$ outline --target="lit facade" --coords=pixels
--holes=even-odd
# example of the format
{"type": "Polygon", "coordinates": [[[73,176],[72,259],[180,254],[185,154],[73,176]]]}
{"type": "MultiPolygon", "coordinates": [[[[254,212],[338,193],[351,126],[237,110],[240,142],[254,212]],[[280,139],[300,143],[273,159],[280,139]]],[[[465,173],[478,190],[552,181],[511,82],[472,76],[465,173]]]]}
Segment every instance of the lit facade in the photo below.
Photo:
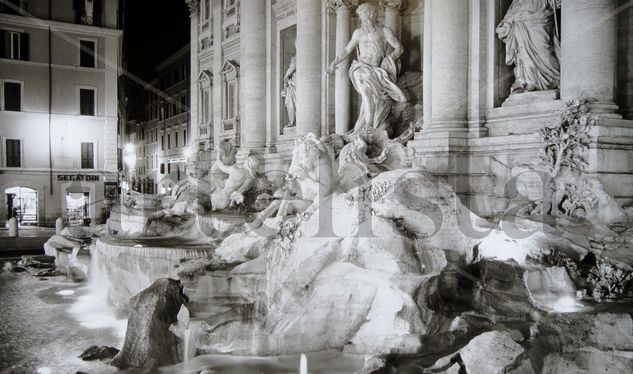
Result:
{"type": "Polygon", "coordinates": [[[258,155],[263,161],[262,171],[274,183],[287,167],[296,136],[312,133],[318,136],[348,133],[358,117],[361,101],[350,80],[348,70],[356,52],[341,63],[333,74],[325,75],[329,63],[342,53],[354,30],[359,27],[358,6],[371,2],[378,13],[378,22],[392,30],[404,47],[397,83],[408,98],[405,109],[393,107],[389,123],[400,126],[414,125],[416,135],[406,145],[415,154],[414,164],[446,177],[471,209],[482,215],[492,215],[503,211],[508,203],[504,188],[516,171],[536,158],[542,145],[536,131],[555,120],[564,102],[580,97],[588,100],[601,121],[590,146],[588,170],[604,183],[608,192],[623,204],[633,201],[633,129],[632,120],[633,95],[631,31],[633,27],[633,10],[622,0],[562,1],[555,13],[555,23],[560,40],[560,70],[558,87],[528,93],[522,96],[511,95],[511,87],[515,79],[512,66],[507,64],[505,45],[495,30],[504,18],[513,0],[465,1],[461,0],[185,0],[191,11],[191,99],[192,139],[199,151],[197,157],[206,168],[215,160],[218,142],[231,138],[240,148],[238,155],[258,155]],[[294,65],[294,116],[288,116],[284,95],[294,65]]]}
{"type": "Polygon", "coordinates": [[[190,120],[189,105],[189,83],[190,79],[189,68],[189,44],[179,50],[162,62],[156,68],[156,76],[143,91],[144,105],[143,118],[128,122],[128,142],[132,145],[129,150],[134,152],[134,163],[126,166],[131,173],[126,173],[129,188],[147,194],[168,193],[175,184],[186,177],[189,152],[190,120]]]}
{"type": "Polygon", "coordinates": [[[32,1],[17,0],[3,2],[0,23],[3,43],[0,61],[0,159],[0,223],[15,214],[21,219],[24,208],[15,193],[16,189],[35,197],[36,202],[31,201],[29,223],[50,226],[59,216],[69,223],[103,222],[109,205],[116,203],[117,179],[118,78],[121,72],[121,48],[122,32],[119,28],[119,0],[53,1],[32,1]]]}

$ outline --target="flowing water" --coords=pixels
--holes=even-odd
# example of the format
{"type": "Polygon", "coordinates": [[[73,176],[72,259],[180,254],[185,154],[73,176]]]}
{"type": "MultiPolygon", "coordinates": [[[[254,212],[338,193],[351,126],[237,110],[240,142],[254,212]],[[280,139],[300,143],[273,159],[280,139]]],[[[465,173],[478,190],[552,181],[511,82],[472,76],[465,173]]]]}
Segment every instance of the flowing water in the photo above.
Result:
{"type": "Polygon", "coordinates": [[[525,276],[525,282],[536,305],[543,309],[551,312],[564,313],[568,313],[577,312],[583,309],[584,305],[577,301],[576,296],[576,289],[565,268],[561,267],[548,267],[538,266],[526,271],[525,276]]]}
{"type": "Polygon", "coordinates": [[[203,321],[197,320],[190,320],[188,325],[185,330],[184,334],[183,361],[186,367],[192,358],[196,357],[197,349],[197,342],[200,335],[203,330],[203,327],[207,324],[203,321]]]}
{"type": "Polygon", "coordinates": [[[89,289],[83,285],[77,284],[60,277],[43,280],[24,273],[18,274],[6,272],[0,272],[0,343],[0,373],[73,373],[80,371],[91,373],[113,373],[117,370],[101,362],[86,362],[77,357],[91,345],[104,345],[120,347],[122,343],[121,333],[110,327],[110,323],[101,323],[102,319],[99,315],[84,313],[85,321],[91,321],[91,326],[78,322],[70,311],[79,300],[89,294],[89,289]]]}

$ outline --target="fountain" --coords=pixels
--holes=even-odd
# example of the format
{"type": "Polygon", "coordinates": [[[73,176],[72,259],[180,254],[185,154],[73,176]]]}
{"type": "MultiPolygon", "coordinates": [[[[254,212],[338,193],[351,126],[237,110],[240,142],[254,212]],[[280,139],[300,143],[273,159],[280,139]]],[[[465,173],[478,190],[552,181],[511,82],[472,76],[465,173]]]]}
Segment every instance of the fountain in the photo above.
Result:
{"type": "MultiPolygon", "coordinates": [[[[207,173],[194,173],[175,187],[172,194],[153,201],[145,196],[132,196],[136,202],[118,209],[108,223],[108,234],[96,241],[91,272],[98,274],[101,298],[119,311],[128,311],[130,296],[137,307],[130,310],[133,331],[128,328],[126,344],[118,355],[134,363],[136,336],[154,336],[143,323],[145,309],[151,309],[154,326],[173,326],[167,331],[157,331],[157,342],[170,347],[152,346],[151,352],[181,352],[184,363],[171,368],[223,370],[235,364],[248,369],[270,368],[295,370],[298,360],[301,373],[307,372],[308,357],[312,371],[325,364],[318,357],[337,357],[325,372],[370,373],[388,364],[390,358],[424,356],[425,368],[432,365],[428,357],[439,358],[433,370],[449,369],[450,365],[480,365],[479,357],[495,353],[465,344],[473,338],[482,342],[481,347],[501,341],[511,357],[492,361],[516,368],[526,347],[524,335],[539,336],[538,322],[550,313],[576,316],[584,307],[576,301],[576,285],[593,284],[595,295],[621,296],[628,285],[630,265],[621,260],[622,274],[614,281],[603,273],[607,267],[577,270],[592,246],[588,235],[618,235],[609,227],[597,227],[598,210],[609,206],[610,225],[625,215],[605,192],[596,204],[588,204],[579,186],[569,186],[571,179],[552,173],[551,188],[565,185],[567,195],[553,202],[544,197],[527,211],[517,211],[497,221],[483,219],[469,210],[442,177],[413,166],[412,153],[406,146],[413,134],[413,126],[389,126],[390,98],[405,100],[395,81],[397,66],[391,53],[380,67],[360,62],[351,65],[355,88],[382,95],[363,95],[363,115],[352,133],[321,136],[310,133],[296,137],[285,183],[273,193],[269,183],[257,173],[259,160],[250,155],[238,164],[235,146],[225,141],[218,145],[218,158],[207,173]],[[556,214],[564,207],[565,221],[554,229],[545,214],[556,214]],[[155,295],[161,284],[169,283],[179,296],[155,295]],[[188,313],[173,317],[184,302],[188,313]],[[141,299],[151,307],[139,307],[141,299]],[[439,357],[450,351],[453,356],[439,357]]],[[[377,17],[369,2],[359,6],[363,23],[377,17]]],[[[542,160],[553,160],[546,144],[542,160]]],[[[562,132],[552,130],[545,139],[557,144],[551,137],[562,132]]],[[[619,324],[626,325],[631,318],[621,317],[619,324]]],[[[402,48],[390,38],[396,52],[402,48]]],[[[343,59],[337,57],[330,70],[343,59]]],[[[562,155],[575,158],[573,151],[562,155]]]]}

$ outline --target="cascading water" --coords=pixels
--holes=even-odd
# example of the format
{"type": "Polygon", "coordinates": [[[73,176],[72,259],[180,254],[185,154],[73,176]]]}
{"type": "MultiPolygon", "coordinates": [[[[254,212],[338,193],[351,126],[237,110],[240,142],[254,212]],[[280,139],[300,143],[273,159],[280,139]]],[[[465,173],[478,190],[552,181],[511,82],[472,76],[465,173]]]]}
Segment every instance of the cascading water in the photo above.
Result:
{"type": "Polygon", "coordinates": [[[184,332],[184,338],[183,361],[186,367],[189,362],[192,358],[196,356],[197,350],[197,342],[199,337],[202,332],[206,322],[199,320],[190,320],[184,332]]]}
{"type": "Polygon", "coordinates": [[[299,369],[300,374],[306,374],[308,373],[308,369],[307,358],[305,355],[306,354],[301,354],[300,363],[300,371],[299,369]]]}
{"type": "Polygon", "coordinates": [[[81,294],[69,310],[70,314],[84,327],[92,329],[107,328],[113,328],[116,336],[122,339],[125,335],[127,320],[117,318],[114,311],[108,304],[108,287],[105,286],[106,278],[103,272],[103,265],[102,260],[93,246],[91,251],[90,266],[88,273],[89,281],[87,286],[81,290],[81,294]]]}
{"type": "Polygon", "coordinates": [[[583,305],[576,300],[576,290],[565,268],[561,267],[543,267],[539,266],[526,271],[524,278],[529,291],[536,305],[543,309],[560,313],[566,313],[575,312],[583,308],[583,305]]]}

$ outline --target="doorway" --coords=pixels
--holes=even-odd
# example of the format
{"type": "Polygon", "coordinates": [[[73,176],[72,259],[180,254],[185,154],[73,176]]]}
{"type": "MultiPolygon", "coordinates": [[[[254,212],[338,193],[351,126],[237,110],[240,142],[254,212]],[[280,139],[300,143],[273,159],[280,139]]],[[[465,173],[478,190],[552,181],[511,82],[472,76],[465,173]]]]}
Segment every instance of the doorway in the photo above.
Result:
{"type": "Polygon", "coordinates": [[[8,220],[15,217],[20,225],[25,225],[35,226],[38,222],[38,195],[36,190],[25,187],[13,187],[5,190],[7,215],[6,219],[8,220]]]}
{"type": "Polygon", "coordinates": [[[89,210],[90,194],[87,192],[67,192],[66,199],[66,220],[68,226],[72,226],[89,225],[91,219],[89,215],[89,210]]]}

